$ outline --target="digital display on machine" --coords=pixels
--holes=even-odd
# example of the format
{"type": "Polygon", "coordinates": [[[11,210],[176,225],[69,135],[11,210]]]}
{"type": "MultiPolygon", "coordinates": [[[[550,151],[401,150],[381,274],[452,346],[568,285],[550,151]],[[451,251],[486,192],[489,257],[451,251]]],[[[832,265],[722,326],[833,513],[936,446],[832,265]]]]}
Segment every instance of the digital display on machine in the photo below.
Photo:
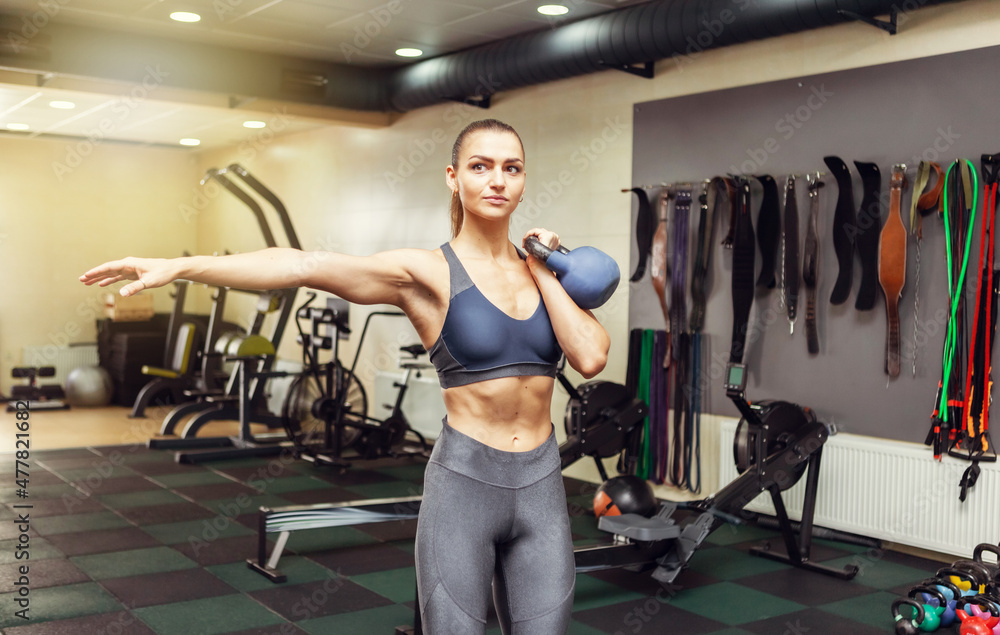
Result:
{"type": "Polygon", "coordinates": [[[746,368],[744,364],[731,363],[727,370],[726,380],[724,388],[728,391],[744,391],[746,383],[746,368]]]}

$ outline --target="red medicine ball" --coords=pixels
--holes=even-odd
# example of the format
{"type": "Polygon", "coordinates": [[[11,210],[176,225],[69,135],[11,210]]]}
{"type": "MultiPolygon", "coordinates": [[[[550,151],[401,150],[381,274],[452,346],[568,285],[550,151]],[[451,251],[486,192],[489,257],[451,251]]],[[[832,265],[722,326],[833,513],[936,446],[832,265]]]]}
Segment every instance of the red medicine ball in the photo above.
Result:
{"type": "Polygon", "coordinates": [[[634,475],[612,477],[600,486],[594,497],[594,508],[595,516],[613,516],[625,514],[638,514],[650,518],[656,511],[658,505],[648,482],[634,475]]]}

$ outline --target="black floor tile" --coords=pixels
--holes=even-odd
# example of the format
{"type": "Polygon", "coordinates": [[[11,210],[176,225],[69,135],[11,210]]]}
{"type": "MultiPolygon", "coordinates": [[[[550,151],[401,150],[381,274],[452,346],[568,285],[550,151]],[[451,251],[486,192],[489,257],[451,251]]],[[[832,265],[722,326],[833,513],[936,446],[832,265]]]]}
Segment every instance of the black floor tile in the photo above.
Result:
{"type": "Polygon", "coordinates": [[[208,566],[238,562],[254,557],[257,553],[258,540],[257,536],[250,535],[228,538],[219,538],[214,540],[194,541],[178,544],[173,546],[176,550],[203,566],[208,566]]]}
{"type": "Polygon", "coordinates": [[[71,562],[65,559],[50,559],[32,562],[22,561],[0,565],[0,594],[11,592],[25,586],[30,589],[37,589],[91,581],[89,576],[82,572],[71,562]],[[28,566],[27,574],[22,574],[19,569],[24,566],[28,566]],[[15,584],[23,579],[27,580],[28,584],[15,584]]]}
{"type": "Polygon", "coordinates": [[[148,534],[135,527],[126,527],[93,531],[73,533],[54,534],[47,537],[48,542],[64,553],[68,557],[137,549],[160,546],[160,542],[148,534]]]}
{"type": "Polygon", "coordinates": [[[306,631],[290,623],[285,624],[238,631],[225,634],[228,635],[308,635],[306,631]]]}
{"type": "MultiPolygon", "coordinates": [[[[652,571],[636,572],[621,568],[591,572],[586,574],[602,581],[610,583],[630,591],[654,597],[658,593],[662,593],[660,584],[652,576],[652,571]]],[[[685,569],[676,578],[674,586],[681,589],[689,589],[716,583],[717,579],[690,569],[685,569]]]]}
{"type": "Polygon", "coordinates": [[[318,478],[342,487],[373,484],[397,480],[394,476],[389,475],[374,471],[352,468],[342,472],[318,471],[312,475],[318,478]]]}
{"type": "Polygon", "coordinates": [[[809,606],[813,606],[848,599],[878,591],[854,581],[843,580],[818,573],[805,571],[789,567],[784,569],[737,579],[735,583],[762,591],[809,606]]]}
{"type": "Polygon", "coordinates": [[[393,602],[344,578],[330,578],[325,580],[252,592],[248,594],[259,602],[287,619],[295,621],[391,605],[393,602]]]}
{"type": "Polygon", "coordinates": [[[879,628],[817,609],[812,608],[779,616],[766,620],[741,624],[740,628],[763,635],[787,634],[792,635],[868,635],[883,634],[891,631],[892,619],[886,606],[886,628],[879,628]]]}
{"type": "Polygon", "coordinates": [[[296,505],[309,505],[351,501],[359,498],[358,494],[332,485],[327,488],[282,493],[281,497],[296,505]]]}
{"type": "Polygon", "coordinates": [[[215,500],[227,498],[234,498],[241,495],[251,496],[258,495],[258,491],[246,485],[233,482],[234,483],[218,483],[197,485],[172,488],[177,493],[194,500],[215,500]]]}
{"type": "Polygon", "coordinates": [[[380,523],[357,525],[355,528],[381,541],[385,542],[408,541],[412,543],[416,535],[417,519],[409,519],[407,520],[397,520],[380,523]]]}
{"type": "Polygon", "coordinates": [[[213,465],[214,470],[245,483],[257,480],[265,480],[268,478],[280,478],[286,476],[296,476],[300,474],[283,463],[279,461],[268,467],[262,467],[228,466],[223,464],[213,465]]]}
{"type": "Polygon", "coordinates": [[[170,474],[175,474],[188,473],[205,470],[204,467],[194,465],[182,464],[171,461],[147,461],[143,462],[133,462],[128,464],[129,468],[138,473],[151,476],[170,474]]]}
{"type": "Polygon", "coordinates": [[[349,577],[355,575],[414,566],[414,559],[412,553],[403,550],[393,545],[384,543],[357,546],[347,549],[340,549],[330,552],[306,554],[309,559],[341,575],[349,577]]]}
{"type": "Polygon", "coordinates": [[[50,499],[32,502],[33,506],[30,511],[32,517],[60,516],[69,514],[80,513],[102,512],[108,510],[97,499],[86,497],[81,492],[80,495],[67,498],[50,499]]]}
{"type": "MultiPolygon", "coordinates": [[[[573,620],[608,633],[682,633],[686,635],[702,635],[726,628],[726,624],[672,606],[656,597],[647,597],[642,599],[573,612],[573,620]]],[[[719,604],[724,606],[725,598],[719,598],[719,604]]]]}
{"type": "Polygon", "coordinates": [[[124,476],[100,480],[95,482],[87,481],[80,482],[76,485],[90,496],[96,496],[112,494],[157,490],[162,489],[160,485],[140,476],[124,476]]]}
{"type": "Polygon", "coordinates": [[[157,635],[154,631],[150,629],[136,617],[127,611],[113,612],[72,619],[46,622],[8,628],[3,631],[5,635],[77,635],[107,633],[119,633],[131,635],[157,635]]]}
{"type": "Polygon", "coordinates": [[[196,520],[213,517],[217,514],[209,509],[193,503],[180,503],[139,507],[123,508],[116,511],[128,520],[138,525],[158,524],[191,520],[196,520]]]}
{"type": "Polygon", "coordinates": [[[199,568],[104,580],[99,583],[129,608],[135,608],[214,597],[236,593],[235,589],[207,571],[199,568]]]}

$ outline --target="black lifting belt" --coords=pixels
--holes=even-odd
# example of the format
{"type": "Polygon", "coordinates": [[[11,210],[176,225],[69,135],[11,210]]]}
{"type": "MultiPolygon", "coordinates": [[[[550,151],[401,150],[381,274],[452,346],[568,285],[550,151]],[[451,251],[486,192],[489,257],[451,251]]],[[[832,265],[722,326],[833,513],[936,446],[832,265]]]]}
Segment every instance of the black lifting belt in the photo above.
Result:
{"type": "Polygon", "coordinates": [[[762,266],[756,284],[759,288],[773,289],[776,285],[776,273],[777,251],[781,230],[781,224],[778,188],[775,179],[769,175],[762,175],[756,177],[763,187],[763,195],[758,218],[757,231],[757,241],[761,252],[762,266]]]}
{"type": "Polygon", "coordinates": [[[804,246],[802,273],[803,281],[806,288],[806,312],[805,316],[808,353],[816,355],[819,351],[819,345],[817,323],[817,300],[818,260],[819,252],[818,229],[819,196],[820,188],[825,186],[824,182],[817,177],[807,176],[810,207],[806,236],[804,246]]]}
{"type": "Polygon", "coordinates": [[[882,221],[880,193],[881,177],[877,164],[873,163],[854,161],[863,183],[863,198],[858,213],[855,243],[861,262],[861,281],[855,305],[856,310],[872,310],[876,304],[878,284],[878,265],[879,243],[882,221]]]}
{"type": "Polygon", "coordinates": [[[636,282],[644,276],[647,260],[651,250],[657,220],[651,207],[647,194],[643,188],[637,187],[631,190],[637,197],[639,206],[636,223],[636,237],[639,259],[635,270],[630,279],[631,282],[636,282]]]}
{"type": "Polygon", "coordinates": [[[783,300],[785,304],[787,317],[791,328],[793,328],[797,315],[797,303],[799,291],[800,272],[799,267],[799,223],[795,187],[795,174],[790,174],[787,178],[785,190],[784,215],[784,221],[782,231],[782,284],[783,300]]]}
{"type": "Polygon", "coordinates": [[[750,214],[750,183],[742,178],[738,184],[738,208],[735,216],[732,277],[732,299],[734,316],[730,359],[730,363],[742,363],[743,359],[750,312],[754,297],[754,275],[756,252],[754,230],[750,214]]]}
{"type": "Polygon", "coordinates": [[[831,304],[838,305],[844,303],[848,298],[851,290],[853,269],[854,240],[857,228],[856,216],[851,175],[848,166],[839,156],[826,156],[824,161],[837,181],[839,190],[838,198],[834,216],[833,241],[839,267],[838,274],[830,300],[831,304]]]}
{"type": "Polygon", "coordinates": [[[691,332],[701,332],[704,323],[707,293],[706,283],[707,271],[710,266],[714,231],[714,219],[717,207],[721,205],[723,200],[729,205],[728,187],[724,179],[717,177],[703,184],[702,191],[699,197],[700,213],[695,258],[692,271],[691,288],[692,306],[688,325],[691,332]]]}

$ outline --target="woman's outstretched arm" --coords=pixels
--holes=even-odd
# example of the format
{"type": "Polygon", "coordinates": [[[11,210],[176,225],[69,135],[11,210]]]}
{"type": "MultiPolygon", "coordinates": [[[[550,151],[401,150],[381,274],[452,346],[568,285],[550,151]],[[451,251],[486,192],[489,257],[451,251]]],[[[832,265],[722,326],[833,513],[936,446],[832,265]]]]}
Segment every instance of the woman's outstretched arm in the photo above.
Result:
{"type": "Polygon", "coordinates": [[[194,256],[169,259],[129,258],[107,262],[88,271],[79,278],[84,284],[104,286],[127,280],[131,282],[120,289],[122,295],[127,297],[145,289],[163,286],[180,279],[212,285],[258,290],[298,287],[308,287],[332,293],[356,304],[388,304],[400,306],[416,284],[414,269],[426,261],[432,252],[414,249],[393,250],[362,257],[322,251],[310,252],[287,248],[271,248],[259,251],[222,256],[194,256]]]}

